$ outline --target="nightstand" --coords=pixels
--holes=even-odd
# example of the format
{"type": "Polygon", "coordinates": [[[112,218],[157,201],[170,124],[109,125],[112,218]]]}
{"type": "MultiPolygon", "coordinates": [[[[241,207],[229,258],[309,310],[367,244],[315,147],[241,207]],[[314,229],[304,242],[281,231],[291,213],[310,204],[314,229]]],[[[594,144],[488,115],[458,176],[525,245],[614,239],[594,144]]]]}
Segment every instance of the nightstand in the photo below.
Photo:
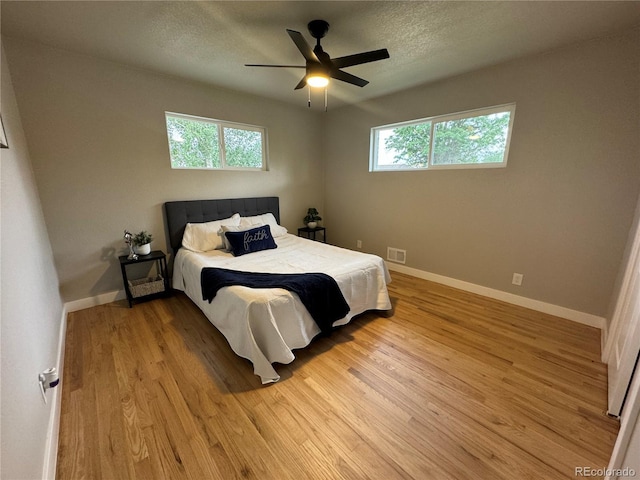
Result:
{"type": "Polygon", "coordinates": [[[127,255],[119,256],[123,282],[130,309],[134,301],[147,300],[167,295],[169,291],[168,271],[167,267],[166,254],[160,250],[156,250],[147,255],[139,255],[137,259],[128,259],[127,255]],[[127,272],[127,266],[137,264],[145,263],[149,262],[156,262],[156,276],[133,280],[129,280],[127,272]]]}
{"type": "Polygon", "coordinates": [[[305,233],[306,237],[312,240],[316,240],[316,234],[321,231],[323,233],[322,238],[323,243],[327,243],[326,231],[326,227],[320,227],[310,228],[305,226],[298,228],[298,236],[303,236],[300,234],[305,233]]]}

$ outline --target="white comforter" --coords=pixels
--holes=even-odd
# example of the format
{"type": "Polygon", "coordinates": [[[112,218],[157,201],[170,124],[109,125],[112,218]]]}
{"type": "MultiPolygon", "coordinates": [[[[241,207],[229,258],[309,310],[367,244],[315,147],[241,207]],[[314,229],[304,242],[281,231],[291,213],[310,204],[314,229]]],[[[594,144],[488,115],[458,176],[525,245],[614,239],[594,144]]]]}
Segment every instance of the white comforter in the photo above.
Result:
{"type": "Polygon", "coordinates": [[[253,289],[241,286],[223,287],[211,303],[202,299],[200,276],[202,267],[217,267],[242,271],[284,273],[320,272],[333,276],[350,308],[349,314],[344,318],[335,322],[334,326],[346,324],[354,316],[368,310],[389,310],[391,305],[386,286],[390,279],[386,265],[380,257],[336,247],[287,234],[274,239],[279,248],[252,253],[238,257],[219,250],[203,253],[197,253],[181,248],[174,261],[173,288],[184,291],[198,306],[225,337],[236,354],[252,361],[255,375],[260,376],[263,384],[278,381],[279,377],[272,365],[273,361],[286,364],[294,360],[293,349],[305,347],[321,331],[296,294],[283,289],[253,289]]]}

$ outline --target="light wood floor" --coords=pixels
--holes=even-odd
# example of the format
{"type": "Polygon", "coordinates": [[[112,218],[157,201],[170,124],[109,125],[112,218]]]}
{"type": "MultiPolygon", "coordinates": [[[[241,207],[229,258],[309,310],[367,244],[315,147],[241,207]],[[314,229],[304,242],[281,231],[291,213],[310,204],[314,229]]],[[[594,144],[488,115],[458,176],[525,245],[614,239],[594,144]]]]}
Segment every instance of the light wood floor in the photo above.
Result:
{"type": "Polygon", "coordinates": [[[293,364],[276,366],[283,379],[278,383],[262,387],[249,362],[234,355],[223,337],[183,294],[129,307],[122,301],[69,314],[62,394],[62,410],[57,479],[336,479],[575,479],[575,467],[606,468],[619,424],[606,416],[606,367],[599,362],[599,330],[393,272],[390,291],[396,310],[390,318],[367,314],[298,352],[293,364]]]}

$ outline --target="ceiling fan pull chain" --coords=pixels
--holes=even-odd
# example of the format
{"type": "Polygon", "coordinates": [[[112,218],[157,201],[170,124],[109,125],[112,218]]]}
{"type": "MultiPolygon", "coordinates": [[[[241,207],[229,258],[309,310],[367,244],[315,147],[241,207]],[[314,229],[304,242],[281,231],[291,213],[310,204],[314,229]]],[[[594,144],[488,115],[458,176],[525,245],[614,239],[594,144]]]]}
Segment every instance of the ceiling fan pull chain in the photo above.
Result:
{"type": "Polygon", "coordinates": [[[311,108],[311,88],[312,87],[308,86],[308,108],[311,108]]]}
{"type": "Polygon", "coordinates": [[[328,110],[328,87],[325,87],[324,94],[325,112],[329,111],[328,110]]]}

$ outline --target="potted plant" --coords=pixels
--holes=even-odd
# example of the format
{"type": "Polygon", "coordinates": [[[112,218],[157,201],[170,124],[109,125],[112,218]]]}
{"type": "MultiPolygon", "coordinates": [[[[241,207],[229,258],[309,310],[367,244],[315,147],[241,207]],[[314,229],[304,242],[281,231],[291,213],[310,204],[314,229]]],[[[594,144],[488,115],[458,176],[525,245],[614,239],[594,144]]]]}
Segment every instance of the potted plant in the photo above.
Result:
{"type": "Polygon", "coordinates": [[[316,208],[312,207],[308,209],[307,214],[304,218],[304,222],[308,228],[315,229],[318,225],[318,221],[322,220],[316,208]]]}
{"type": "Polygon", "coordinates": [[[133,236],[133,242],[136,253],[140,255],[148,255],[151,251],[150,244],[152,241],[152,234],[149,233],[143,230],[133,236]]]}

